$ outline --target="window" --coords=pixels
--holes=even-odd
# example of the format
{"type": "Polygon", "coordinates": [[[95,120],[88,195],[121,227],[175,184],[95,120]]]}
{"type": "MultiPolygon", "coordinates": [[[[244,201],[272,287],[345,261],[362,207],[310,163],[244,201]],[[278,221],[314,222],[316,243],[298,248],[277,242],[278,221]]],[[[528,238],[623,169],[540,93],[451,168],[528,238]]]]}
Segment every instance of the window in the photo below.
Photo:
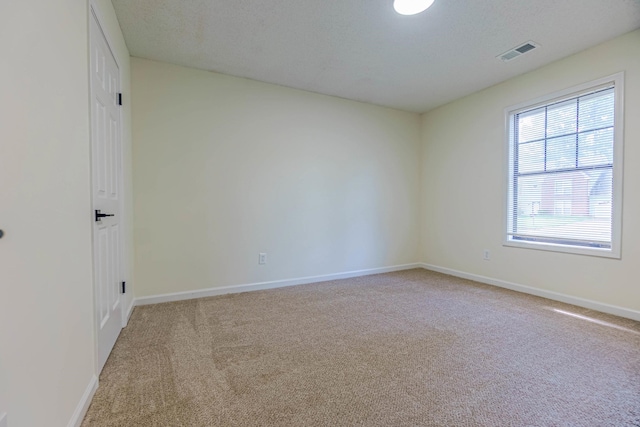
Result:
{"type": "Polygon", "coordinates": [[[555,194],[558,195],[571,195],[572,189],[572,180],[570,179],[559,179],[555,181],[555,194]]]}
{"type": "Polygon", "coordinates": [[[507,109],[506,116],[508,123],[508,180],[505,245],[620,258],[622,166],[622,92],[623,78],[622,73],[583,85],[534,101],[507,109]]]}

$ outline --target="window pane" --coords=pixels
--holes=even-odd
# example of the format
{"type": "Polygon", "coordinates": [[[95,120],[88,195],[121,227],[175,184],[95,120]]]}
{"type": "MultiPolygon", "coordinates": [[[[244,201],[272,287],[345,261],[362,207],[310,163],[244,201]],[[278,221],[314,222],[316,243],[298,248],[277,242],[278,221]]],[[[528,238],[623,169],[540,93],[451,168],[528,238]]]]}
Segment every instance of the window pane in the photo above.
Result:
{"type": "Polygon", "coordinates": [[[571,179],[557,179],[554,184],[555,184],[555,190],[554,194],[557,195],[570,195],[572,194],[573,184],[571,179]]]}
{"type": "Polygon", "coordinates": [[[571,100],[549,106],[547,112],[547,137],[563,135],[576,132],[577,108],[577,102],[576,98],[571,100]]]}
{"type": "Polygon", "coordinates": [[[547,170],[551,170],[569,168],[575,167],[576,163],[576,139],[575,135],[570,135],[568,136],[549,139],[547,142],[547,162],[546,164],[547,170]]]}
{"type": "Polygon", "coordinates": [[[524,142],[541,139],[545,137],[545,109],[541,108],[518,114],[518,138],[519,142],[524,142]]]}
{"type": "Polygon", "coordinates": [[[518,173],[526,173],[542,171],[544,170],[544,141],[538,141],[519,145],[518,150],[518,173]]]}
{"type": "Polygon", "coordinates": [[[608,165],[613,164],[613,128],[584,133],[579,135],[578,142],[578,166],[608,165]]]}
{"type": "Polygon", "coordinates": [[[612,216],[613,183],[612,176],[612,169],[601,170],[589,171],[589,189],[590,211],[590,215],[596,218],[604,218],[610,221],[612,216]]]}
{"type": "Polygon", "coordinates": [[[538,175],[533,176],[522,177],[518,179],[517,194],[517,214],[519,218],[519,224],[518,231],[521,231],[520,223],[522,217],[526,217],[532,215],[540,214],[541,203],[542,185],[544,181],[544,176],[538,175]]]}
{"type": "Polygon", "coordinates": [[[509,115],[509,178],[507,194],[506,245],[619,258],[620,242],[611,240],[620,232],[620,213],[614,205],[613,195],[618,194],[620,182],[614,182],[614,158],[621,155],[622,145],[621,130],[623,117],[615,118],[615,99],[620,93],[612,85],[617,84],[619,75],[612,81],[601,79],[594,82],[591,89],[574,89],[581,92],[570,99],[564,96],[572,89],[547,97],[548,103],[544,106],[539,99],[527,109],[520,106],[509,115]]]}
{"type": "Polygon", "coordinates": [[[614,96],[613,89],[608,90],[579,98],[579,113],[578,118],[580,131],[595,129],[605,127],[612,127],[614,123],[614,96]]]}
{"type": "Polygon", "coordinates": [[[612,179],[611,169],[606,170],[583,172],[579,171],[552,173],[518,178],[517,209],[517,234],[558,240],[561,244],[563,239],[605,242],[611,240],[611,211],[612,179]]]}

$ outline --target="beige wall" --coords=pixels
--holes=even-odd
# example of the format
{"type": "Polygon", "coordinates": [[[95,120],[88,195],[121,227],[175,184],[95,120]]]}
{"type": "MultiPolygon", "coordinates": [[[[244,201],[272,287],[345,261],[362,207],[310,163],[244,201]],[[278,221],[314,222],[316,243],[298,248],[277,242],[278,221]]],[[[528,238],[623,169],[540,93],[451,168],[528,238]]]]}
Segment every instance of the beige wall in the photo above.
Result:
{"type": "MultiPolygon", "coordinates": [[[[88,58],[88,6],[86,0],[64,0],[53,2],[0,2],[0,100],[0,227],[7,233],[0,241],[0,414],[7,411],[9,427],[67,426],[95,373],[91,227],[88,58]]],[[[112,34],[119,32],[109,0],[98,0],[110,22],[109,29],[112,34]]],[[[122,64],[128,68],[128,53],[121,43],[122,64]]],[[[130,136],[124,142],[130,145],[130,136]]]]}
{"type": "Polygon", "coordinates": [[[419,115],[173,65],[132,58],[136,271],[136,296],[142,296],[368,269],[416,262],[418,241],[419,115]],[[268,253],[268,264],[258,266],[258,252],[268,253]]]}
{"type": "Polygon", "coordinates": [[[640,30],[624,36],[431,111],[422,117],[422,137],[423,143],[421,195],[421,260],[429,264],[569,295],[640,311],[640,288],[637,276],[640,253],[640,195],[636,188],[640,178],[640,84],[640,30]],[[622,260],[618,260],[516,248],[502,246],[503,232],[503,195],[506,187],[504,157],[506,146],[504,129],[505,123],[504,108],[613,73],[625,71],[625,135],[622,260]],[[492,260],[483,262],[481,253],[485,248],[491,250],[492,260]]]}

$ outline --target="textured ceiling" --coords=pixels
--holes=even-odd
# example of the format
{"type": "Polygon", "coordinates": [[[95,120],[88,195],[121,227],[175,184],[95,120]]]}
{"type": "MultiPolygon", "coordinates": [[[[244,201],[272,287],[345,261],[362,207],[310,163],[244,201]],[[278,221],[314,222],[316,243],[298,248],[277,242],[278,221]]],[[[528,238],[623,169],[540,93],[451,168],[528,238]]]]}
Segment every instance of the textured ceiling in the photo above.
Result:
{"type": "Polygon", "coordinates": [[[112,0],[131,55],[202,69],[415,112],[422,112],[536,68],[640,27],[640,0],[436,0],[431,8],[419,15],[402,17],[393,11],[392,0],[112,0]],[[540,48],[506,63],[494,57],[529,40],[541,44],[540,48]]]}

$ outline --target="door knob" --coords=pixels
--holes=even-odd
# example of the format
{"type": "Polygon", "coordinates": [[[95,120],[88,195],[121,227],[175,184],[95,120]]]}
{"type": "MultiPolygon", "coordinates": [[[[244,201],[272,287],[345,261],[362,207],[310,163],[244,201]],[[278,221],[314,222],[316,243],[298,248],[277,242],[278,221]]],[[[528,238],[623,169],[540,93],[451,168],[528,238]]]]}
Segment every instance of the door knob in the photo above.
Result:
{"type": "Polygon", "coordinates": [[[95,210],[95,221],[99,221],[104,217],[110,217],[115,215],[113,214],[109,214],[101,213],[101,210],[95,210]]]}

